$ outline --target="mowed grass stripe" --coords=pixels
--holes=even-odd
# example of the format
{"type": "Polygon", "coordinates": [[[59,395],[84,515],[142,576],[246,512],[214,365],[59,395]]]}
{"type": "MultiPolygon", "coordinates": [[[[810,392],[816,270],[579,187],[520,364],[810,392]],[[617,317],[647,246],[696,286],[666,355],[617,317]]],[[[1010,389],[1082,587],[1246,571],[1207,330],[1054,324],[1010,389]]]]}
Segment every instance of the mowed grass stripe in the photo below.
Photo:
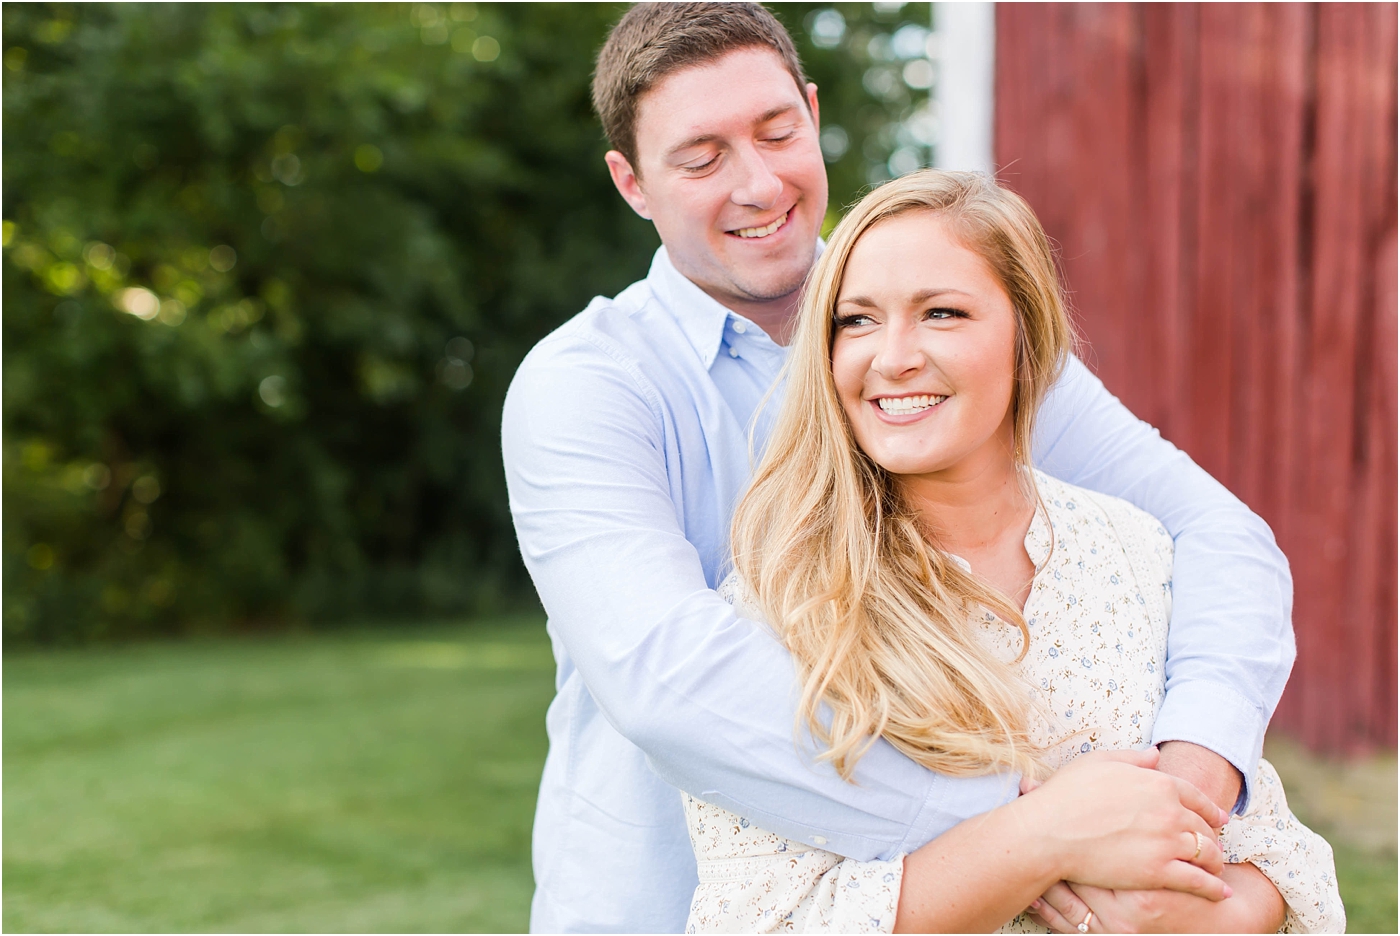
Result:
{"type": "MultiPolygon", "coordinates": [[[[525,619],[383,632],[139,645],[6,655],[4,665],[4,929],[11,931],[326,931],[524,931],[532,887],[528,844],[535,797],[545,751],[544,712],[553,694],[553,662],[541,620],[525,619]]],[[[1319,822],[1332,841],[1351,932],[1393,932],[1396,925],[1396,855],[1359,849],[1319,822]]],[[[1308,774],[1284,775],[1289,788],[1303,795],[1308,774]]]]}
{"type": "Polygon", "coordinates": [[[514,931],[526,928],[530,895],[529,834],[545,743],[543,716],[553,691],[553,662],[540,620],[437,629],[405,634],[217,641],[13,655],[5,659],[4,927],[12,931],[514,931]]]}

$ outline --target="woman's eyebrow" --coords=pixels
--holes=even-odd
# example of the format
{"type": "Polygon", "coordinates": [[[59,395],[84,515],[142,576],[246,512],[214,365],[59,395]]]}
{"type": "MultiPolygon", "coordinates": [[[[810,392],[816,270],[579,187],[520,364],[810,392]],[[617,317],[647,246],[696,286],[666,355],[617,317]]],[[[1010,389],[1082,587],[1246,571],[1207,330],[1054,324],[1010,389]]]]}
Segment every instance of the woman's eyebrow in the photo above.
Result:
{"type": "MultiPolygon", "coordinates": [[[[971,294],[964,291],[948,287],[939,287],[920,290],[912,295],[908,301],[912,304],[921,303],[945,295],[954,294],[971,298],[971,294]]],[[[871,298],[862,295],[842,296],[837,301],[837,306],[849,303],[866,308],[878,308],[878,304],[871,298]]]]}
{"type": "Polygon", "coordinates": [[[921,290],[913,294],[910,298],[910,302],[915,303],[919,303],[948,294],[955,294],[971,298],[971,294],[964,291],[949,287],[940,287],[921,290]]]}

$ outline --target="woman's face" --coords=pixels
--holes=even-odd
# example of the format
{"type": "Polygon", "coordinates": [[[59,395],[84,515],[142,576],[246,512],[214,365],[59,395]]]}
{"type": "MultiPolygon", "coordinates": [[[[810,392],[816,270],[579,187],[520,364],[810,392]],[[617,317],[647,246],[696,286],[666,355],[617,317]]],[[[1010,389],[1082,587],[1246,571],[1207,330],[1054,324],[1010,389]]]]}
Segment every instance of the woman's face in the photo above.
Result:
{"type": "Polygon", "coordinates": [[[862,234],[851,253],[837,298],[832,366],[837,392],[861,448],[878,464],[895,475],[933,476],[952,481],[1011,466],[1014,441],[1013,394],[1015,366],[1016,318],[1010,298],[982,258],[956,241],[938,214],[916,210],[879,223],[862,234]]]}

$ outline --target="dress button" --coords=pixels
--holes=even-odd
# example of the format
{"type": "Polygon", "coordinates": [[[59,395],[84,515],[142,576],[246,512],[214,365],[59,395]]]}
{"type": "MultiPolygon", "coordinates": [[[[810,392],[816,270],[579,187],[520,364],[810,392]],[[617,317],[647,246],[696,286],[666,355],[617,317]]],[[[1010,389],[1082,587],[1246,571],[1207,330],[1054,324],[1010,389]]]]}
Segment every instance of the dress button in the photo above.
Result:
{"type": "Polygon", "coordinates": [[[747,324],[741,321],[737,321],[733,323],[733,328],[736,333],[743,334],[747,332],[747,324]]]}
{"type": "Polygon", "coordinates": [[[814,844],[821,846],[827,844],[827,838],[822,836],[814,836],[813,839],[814,844]]]}
{"type": "Polygon", "coordinates": [[[739,356],[739,352],[737,348],[731,347],[729,350],[729,355],[734,358],[736,358],[739,356]]]}

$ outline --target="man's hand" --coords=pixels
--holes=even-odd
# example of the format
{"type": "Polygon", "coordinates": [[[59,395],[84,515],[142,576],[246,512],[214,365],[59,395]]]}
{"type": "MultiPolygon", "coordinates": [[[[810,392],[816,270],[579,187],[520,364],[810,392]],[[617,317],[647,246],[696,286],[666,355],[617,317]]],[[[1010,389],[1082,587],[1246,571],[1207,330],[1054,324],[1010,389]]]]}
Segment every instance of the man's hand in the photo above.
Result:
{"type": "Polygon", "coordinates": [[[1232,812],[1239,796],[1243,781],[1240,771],[1224,758],[1205,747],[1186,741],[1167,741],[1158,746],[1160,758],[1156,769],[1188,781],[1196,787],[1215,803],[1228,812],[1232,812]]]}

